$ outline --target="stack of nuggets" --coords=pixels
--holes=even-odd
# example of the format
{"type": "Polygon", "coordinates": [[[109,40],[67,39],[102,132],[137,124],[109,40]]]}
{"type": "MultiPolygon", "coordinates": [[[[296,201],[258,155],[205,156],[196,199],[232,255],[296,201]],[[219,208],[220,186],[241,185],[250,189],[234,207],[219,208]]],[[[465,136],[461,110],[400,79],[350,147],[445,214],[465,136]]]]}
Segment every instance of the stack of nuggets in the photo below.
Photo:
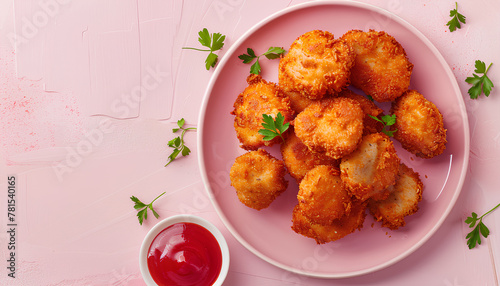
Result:
{"type": "Polygon", "coordinates": [[[337,240],[362,227],[367,210],[385,227],[396,229],[405,225],[405,217],[416,212],[422,197],[423,186],[418,173],[402,163],[390,137],[380,131],[385,127],[379,120],[384,114],[375,102],[392,102],[390,113],[396,116],[396,124],[392,126],[395,139],[401,142],[403,148],[421,158],[431,158],[441,154],[445,150],[446,138],[442,115],[436,106],[415,90],[409,90],[413,65],[408,59],[403,47],[391,36],[384,32],[352,30],[337,39],[327,31],[314,30],[301,35],[292,44],[288,52],[280,61],[278,74],[279,84],[270,83],[255,75],[248,76],[248,87],[238,96],[232,113],[235,117],[234,126],[242,148],[251,151],[237,159],[231,170],[230,177],[240,200],[249,207],[260,210],[270,205],[272,201],[287,188],[288,184],[283,177],[287,170],[299,186],[297,197],[298,202],[292,212],[292,228],[295,232],[314,239],[318,244],[337,240]],[[268,186],[264,204],[257,197],[249,202],[248,197],[252,196],[248,173],[255,169],[255,163],[243,164],[249,157],[262,156],[265,151],[268,161],[261,161],[270,166],[276,161],[282,162],[282,167],[262,171],[259,187],[268,186]],[[286,131],[284,143],[279,137],[265,142],[259,133],[263,114],[276,116],[279,111],[293,127],[286,131]],[[282,160],[273,157],[264,149],[280,142],[282,160]],[[361,90],[369,97],[357,94],[348,89],[349,84],[361,90]]]}

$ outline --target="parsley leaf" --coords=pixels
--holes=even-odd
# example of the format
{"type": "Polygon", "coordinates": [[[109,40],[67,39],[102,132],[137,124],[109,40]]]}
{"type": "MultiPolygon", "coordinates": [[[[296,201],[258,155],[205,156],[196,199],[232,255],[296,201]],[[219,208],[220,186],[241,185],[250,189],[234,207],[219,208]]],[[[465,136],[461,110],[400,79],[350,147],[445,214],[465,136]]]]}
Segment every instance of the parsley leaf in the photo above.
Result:
{"type": "Polygon", "coordinates": [[[272,115],[263,114],[263,119],[264,123],[260,124],[265,128],[259,130],[258,133],[264,136],[263,141],[269,141],[273,139],[278,135],[284,142],[284,137],[281,135],[289,128],[290,122],[284,123],[285,118],[280,112],[276,115],[276,119],[273,119],[272,115]]]}
{"type": "Polygon", "coordinates": [[[198,40],[202,45],[206,47],[211,48],[211,37],[207,29],[205,27],[203,30],[198,33],[199,37],[198,40]]]}
{"type": "Polygon", "coordinates": [[[140,225],[142,225],[143,221],[147,219],[148,209],[152,211],[153,215],[158,219],[159,218],[159,214],[153,209],[153,203],[160,197],[166,193],[167,192],[163,192],[150,203],[146,205],[146,204],[140,201],[137,197],[133,196],[129,198],[135,203],[134,205],[134,209],[138,210],[137,215],[140,225]]]}
{"type": "Polygon", "coordinates": [[[487,73],[492,64],[491,62],[487,69],[486,64],[479,60],[475,60],[475,73],[480,73],[484,74],[480,77],[479,75],[473,73],[473,77],[468,77],[464,80],[468,83],[473,85],[468,91],[471,99],[476,99],[484,92],[485,96],[488,97],[491,91],[494,86],[492,81],[487,77],[487,73]]]}
{"type": "Polygon", "coordinates": [[[450,17],[452,17],[452,19],[445,25],[449,26],[450,33],[456,30],[458,27],[460,30],[461,26],[460,22],[464,24],[466,23],[466,17],[458,12],[458,6],[457,2],[455,2],[456,6],[456,8],[452,10],[450,10],[450,17]]]}
{"type": "Polygon", "coordinates": [[[481,236],[487,238],[490,232],[486,225],[482,221],[483,217],[490,213],[500,206],[500,203],[493,208],[481,216],[480,217],[474,212],[471,213],[471,216],[469,216],[465,219],[465,223],[469,225],[469,227],[474,229],[466,235],[467,243],[469,250],[473,248],[477,245],[481,245],[481,236]]]}
{"type": "Polygon", "coordinates": [[[259,63],[258,58],[257,61],[251,66],[250,73],[258,75],[259,73],[260,75],[261,67],[259,63]]]}
{"type": "Polygon", "coordinates": [[[261,65],[260,67],[259,58],[264,55],[267,59],[275,59],[281,57],[281,55],[287,52],[283,49],[278,47],[270,47],[266,52],[258,56],[255,53],[252,48],[247,48],[247,54],[243,54],[238,56],[238,58],[242,60],[244,64],[250,63],[255,59],[256,59],[255,63],[251,66],[250,73],[255,74],[259,74],[261,70],[261,65]]]}
{"type": "Polygon", "coordinates": [[[190,154],[191,150],[185,145],[184,138],[185,133],[189,130],[195,130],[198,128],[192,127],[188,128],[184,128],[185,121],[184,118],[182,118],[176,122],[179,128],[176,128],[172,129],[172,132],[175,133],[180,130],[182,130],[182,132],[180,136],[176,137],[168,142],[168,146],[174,149],[170,155],[168,156],[169,160],[165,167],[169,165],[172,161],[174,161],[179,154],[183,155],[181,156],[186,156],[190,154]]]}
{"type": "MultiPolygon", "coordinates": [[[[223,35],[219,33],[215,33],[211,35],[213,36],[212,51],[216,51],[222,49],[223,45],[224,45],[225,35],[223,35]]],[[[205,29],[202,31],[207,33],[209,32],[205,29]]]]}
{"type": "Polygon", "coordinates": [[[254,52],[251,48],[247,48],[247,53],[249,54],[243,54],[237,57],[239,58],[244,61],[243,62],[244,64],[252,62],[256,57],[257,57],[254,52]]]}
{"type": "Polygon", "coordinates": [[[378,118],[374,116],[370,115],[369,116],[373,119],[377,121],[382,123],[384,126],[384,128],[382,130],[383,133],[390,137],[394,136],[393,135],[397,130],[398,129],[392,130],[387,130],[386,127],[394,125],[396,122],[396,115],[394,114],[392,115],[385,115],[381,117],[381,119],[378,118]]]}
{"type": "Polygon", "coordinates": [[[218,55],[214,53],[214,52],[223,48],[225,37],[226,36],[219,33],[212,33],[211,35],[205,27],[203,30],[198,33],[199,37],[198,40],[202,46],[209,48],[210,49],[200,49],[188,47],[183,47],[183,49],[191,49],[193,50],[209,52],[209,53],[205,61],[205,66],[208,71],[210,67],[214,67],[218,60],[218,55]]]}

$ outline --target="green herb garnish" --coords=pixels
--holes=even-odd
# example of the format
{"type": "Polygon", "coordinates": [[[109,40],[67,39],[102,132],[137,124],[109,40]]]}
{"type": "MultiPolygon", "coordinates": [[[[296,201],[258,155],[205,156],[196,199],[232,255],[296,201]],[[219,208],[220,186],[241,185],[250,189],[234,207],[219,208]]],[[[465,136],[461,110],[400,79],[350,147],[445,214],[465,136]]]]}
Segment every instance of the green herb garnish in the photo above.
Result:
{"type": "Polygon", "coordinates": [[[289,122],[285,123],[284,122],[285,119],[281,113],[277,113],[275,121],[271,115],[263,114],[263,119],[264,123],[260,124],[266,129],[261,129],[257,132],[265,137],[262,139],[265,141],[269,141],[273,139],[277,136],[281,137],[284,142],[283,133],[288,129],[290,124],[289,122]]]}
{"type": "Polygon", "coordinates": [[[198,33],[199,37],[198,40],[201,44],[210,49],[202,49],[187,47],[183,47],[183,49],[190,49],[200,51],[210,52],[205,61],[207,71],[212,67],[214,67],[218,60],[218,55],[213,52],[221,49],[224,45],[225,35],[218,33],[212,33],[211,35],[205,27],[203,30],[198,33]]]}
{"type": "Polygon", "coordinates": [[[259,59],[263,54],[266,58],[270,59],[274,59],[278,58],[283,54],[285,53],[285,50],[281,48],[277,47],[270,47],[266,52],[258,56],[255,53],[252,48],[247,48],[247,54],[243,54],[238,56],[239,59],[243,60],[243,63],[248,64],[246,63],[250,63],[255,59],[256,59],[255,63],[251,66],[250,71],[250,73],[259,75],[261,68],[259,61],[259,59]]]}
{"type": "Polygon", "coordinates": [[[455,2],[456,6],[456,8],[452,10],[450,10],[450,17],[452,17],[452,19],[445,25],[449,26],[450,33],[456,30],[458,27],[460,30],[461,26],[460,22],[462,22],[464,25],[466,22],[466,17],[458,12],[458,6],[457,2],[455,2]]]}
{"type": "Polygon", "coordinates": [[[474,212],[464,220],[467,225],[468,223],[470,228],[473,228],[473,230],[467,234],[466,238],[467,239],[467,244],[470,249],[474,248],[477,244],[481,245],[481,234],[485,238],[487,238],[489,234],[489,230],[486,226],[482,221],[483,217],[490,213],[494,210],[500,206],[500,203],[493,208],[481,216],[480,217],[474,212]]]}
{"type": "Polygon", "coordinates": [[[382,123],[384,127],[383,126],[382,132],[387,135],[387,136],[392,137],[393,135],[397,130],[398,129],[392,130],[387,130],[386,127],[394,125],[396,122],[396,115],[394,114],[392,115],[385,115],[381,117],[381,119],[378,118],[374,116],[370,115],[369,116],[373,119],[377,121],[382,123]]]}
{"type": "Polygon", "coordinates": [[[475,60],[475,68],[474,72],[484,74],[481,76],[477,76],[479,75],[473,73],[473,77],[468,77],[464,80],[468,83],[473,85],[468,91],[471,99],[476,99],[484,92],[485,96],[488,97],[491,91],[494,86],[491,80],[487,77],[487,73],[492,64],[491,62],[487,69],[485,63],[479,60],[475,60]]]}
{"type": "Polygon", "coordinates": [[[134,209],[138,210],[137,215],[140,225],[142,225],[143,221],[147,219],[147,213],[149,208],[157,219],[159,218],[159,214],[153,209],[153,203],[160,197],[166,193],[167,192],[163,192],[150,203],[146,204],[142,202],[137,198],[138,197],[133,196],[129,198],[135,203],[134,205],[134,209]]]}
{"type": "Polygon", "coordinates": [[[184,128],[185,121],[183,117],[182,119],[178,120],[177,124],[179,128],[175,128],[171,130],[175,133],[180,130],[182,130],[181,136],[179,136],[169,141],[168,144],[169,147],[174,148],[173,152],[169,155],[169,161],[165,166],[165,167],[169,165],[172,161],[174,161],[179,154],[183,155],[181,156],[186,156],[190,154],[191,150],[186,146],[183,138],[184,138],[185,133],[189,130],[195,130],[198,128],[192,127],[188,128],[184,128]]]}

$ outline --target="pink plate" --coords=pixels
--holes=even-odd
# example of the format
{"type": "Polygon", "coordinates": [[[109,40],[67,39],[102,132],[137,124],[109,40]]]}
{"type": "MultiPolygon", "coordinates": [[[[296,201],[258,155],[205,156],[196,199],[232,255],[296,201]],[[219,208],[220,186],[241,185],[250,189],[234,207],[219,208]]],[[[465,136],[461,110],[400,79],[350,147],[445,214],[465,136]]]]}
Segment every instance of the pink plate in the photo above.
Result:
{"type": "MultiPolygon", "coordinates": [[[[451,210],[461,190],[468,162],[469,146],[469,130],[465,107],[457,82],[449,67],[439,52],[425,36],[408,23],[387,11],[367,4],[344,1],[316,2],[288,8],[273,15],[257,24],[232,45],[219,64],[208,86],[201,110],[198,137],[199,159],[202,177],[217,211],[226,226],[239,242],[252,252],[269,263],[296,273],[318,277],[334,278],[355,276],[375,271],[395,263],[415,251],[437,230],[451,210]],[[239,145],[233,126],[234,117],[230,113],[237,95],[246,87],[246,78],[249,74],[250,65],[242,62],[237,56],[244,53],[249,46],[259,55],[272,46],[288,48],[297,37],[304,33],[316,29],[331,31],[338,38],[350,29],[383,30],[393,36],[401,43],[414,67],[410,88],[417,90],[437,105],[443,115],[448,138],[447,150],[442,154],[432,159],[423,160],[409,154],[395,142],[398,154],[402,161],[419,173],[425,187],[419,212],[407,218],[407,225],[396,232],[383,228],[368,215],[362,229],[338,241],[318,246],[314,240],[297,234],[291,230],[292,209],[297,203],[296,194],[298,189],[294,180],[289,177],[290,186],[269,208],[259,211],[248,208],[239,202],[234,189],[230,186],[229,171],[236,157],[246,152],[239,145]]],[[[262,75],[267,81],[278,82],[278,60],[261,59],[262,75]]],[[[268,149],[273,155],[280,157],[278,145],[268,149]]]]}

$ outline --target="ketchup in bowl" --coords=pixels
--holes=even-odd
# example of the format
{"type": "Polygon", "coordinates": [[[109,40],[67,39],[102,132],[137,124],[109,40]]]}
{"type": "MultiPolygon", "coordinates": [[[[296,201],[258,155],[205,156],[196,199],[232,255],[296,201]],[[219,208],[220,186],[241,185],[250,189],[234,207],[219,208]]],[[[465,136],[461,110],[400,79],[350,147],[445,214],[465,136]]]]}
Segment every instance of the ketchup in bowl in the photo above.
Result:
{"type": "Polygon", "coordinates": [[[222,264],[222,257],[221,248],[213,234],[202,226],[195,223],[185,222],[179,222],[171,225],[160,232],[153,240],[149,248],[147,255],[147,265],[152,278],[159,285],[176,285],[180,286],[195,285],[212,285],[217,279],[221,270],[222,264]]]}

